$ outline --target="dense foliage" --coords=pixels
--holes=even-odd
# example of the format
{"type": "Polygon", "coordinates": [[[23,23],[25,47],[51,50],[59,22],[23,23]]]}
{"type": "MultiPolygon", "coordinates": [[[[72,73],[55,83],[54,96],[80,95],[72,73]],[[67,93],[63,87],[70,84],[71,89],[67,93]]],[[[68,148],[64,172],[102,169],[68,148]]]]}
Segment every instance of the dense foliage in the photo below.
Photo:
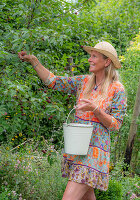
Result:
{"type": "MultiPolygon", "coordinates": [[[[125,54],[123,56],[119,56],[122,63],[122,67],[120,71],[120,78],[123,83],[125,87],[127,98],[127,111],[126,115],[124,119],[123,125],[115,137],[113,135],[112,138],[112,142],[115,144],[111,146],[113,154],[112,155],[112,160],[114,160],[114,164],[120,157],[123,157],[122,152],[124,154],[126,146],[126,142],[128,137],[129,130],[131,122],[131,119],[133,111],[138,84],[140,75],[140,71],[139,67],[140,63],[140,31],[130,43],[132,44],[126,50],[125,54]]],[[[137,171],[139,174],[139,166],[137,158],[138,158],[139,154],[138,150],[139,146],[139,142],[138,139],[139,135],[137,134],[134,145],[133,154],[134,154],[132,163],[137,166],[137,171]]],[[[140,124],[139,118],[138,117],[137,124],[140,124]]],[[[138,128],[137,133],[139,133],[140,132],[139,125],[138,128]]],[[[133,169],[135,168],[134,166],[133,169]]]]}
{"type": "MultiPolygon", "coordinates": [[[[24,146],[24,151],[20,151],[20,152],[15,149],[10,150],[2,146],[1,150],[2,152],[1,157],[0,178],[0,182],[1,186],[0,191],[0,199],[3,200],[21,200],[25,199],[30,200],[38,199],[43,200],[61,200],[67,184],[67,178],[61,178],[61,162],[62,156],[61,152],[57,151],[51,146],[51,142],[42,139],[41,141],[37,141],[31,140],[26,143],[26,149],[24,146]],[[36,150],[36,147],[39,145],[44,150],[40,151],[36,150]],[[48,149],[45,154],[44,149],[48,149]],[[50,167],[50,159],[52,162],[50,167]]],[[[103,191],[95,190],[96,198],[98,200],[127,200],[134,199],[138,196],[139,192],[139,177],[135,175],[135,176],[131,178],[129,174],[124,177],[122,171],[123,165],[122,163],[118,163],[115,168],[111,171],[110,176],[109,187],[107,191],[103,191]]]]}
{"type": "Polygon", "coordinates": [[[9,142],[13,139],[14,144],[17,145],[15,138],[21,132],[25,139],[29,136],[43,135],[49,137],[53,134],[58,136],[56,143],[61,140],[59,128],[61,123],[65,120],[65,115],[72,106],[73,98],[69,95],[62,96],[62,94],[46,89],[33,70],[27,63],[21,63],[17,57],[17,52],[24,49],[31,53],[33,52],[39,59],[42,64],[47,67],[55,73],[64,75],[69,74],[69,71],[64,70],[66,66],[68,57],[73,56],[76,67],[74,69],[74,74],[84,73],[88,73],[87,54],[81,49],[81,45],[95,43],[99,40],[110,40],[119,49],[119,53],[124,52],[130,41],[138,31],[139,23],[138,15],[139,11],[138,1],[129,1],[121,0],[117,3],[104,1],[100,2],[79,2],[74,5],[66,2],[58,1],[21,1],[10,1],[3,0],[1,6],[1,30],[0,32],[1,36],[0,47],[1,53],[0,57],[1,71],[1,112],[6,113],[1,119],[2,121],[0,129],[1,133],[1,141],[7,138],[9,142]],[[114,20],[115,15],[117,18],[114,20]]]}
{"type": "MultiPolygon", "coordinates": [[[[128,100],[128,108],[123,125],[119,132],[111,135],[112,144],[111,147],[112,154],[111,155],[112,168],[119,162],[123,160],[123,156],[128,135],[138,82],[140,71],[139,72],[140,58],[140,34],[139,30],[140,24],[140,20],[139,16],[140,10],[140,5],[138,0],[111,0],[81,1],[79,0],[73,4],[65,1],[43,0],[17,0],[13,1],[9,0],[1,0],[0,11],[0,65],[1,69],[0,74],[0,138],[1,145],[7,146],[7,150],[14,148],[19,151],[23,151],[25,147],[24,145],[30,137],[36,141],[40,141],[42,137],[55,145],[55,149],[63,149],[63,137],[62,124],[65,120],[68,113],[75,103],[75,97],[70,94],[66,94],[48,89],[37,76],[36,73],[29,64],[19,61],[17,54],[19,51],[24,50],[37,56],[41,63],[50,70],[56,74],[61,75],[70,76],[71,72],[67,67],[67,58],[73,57],[74,66],[73,71],[74,75],[88,73],[88,56],[81,47],[84,45],[93,45],[102,40],[111,42],[117,50],[123,66],[120,71],[121,79],[126,89],[128,100]]],[[[138,143],[136,138],[133,161],[136,161],[135,166],[135,171],[139,174],[137,161],[138,153],[138,143]]],[[[51,158],[48,156],[48,162],[51,163],[51,158]]]]}

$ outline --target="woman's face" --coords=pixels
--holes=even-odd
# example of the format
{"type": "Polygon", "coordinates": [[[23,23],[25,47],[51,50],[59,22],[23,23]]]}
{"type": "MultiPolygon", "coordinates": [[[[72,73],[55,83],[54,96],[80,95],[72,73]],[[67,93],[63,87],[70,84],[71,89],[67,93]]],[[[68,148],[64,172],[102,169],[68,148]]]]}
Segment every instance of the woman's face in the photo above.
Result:
{"type": "Polygon", "coordinates": [[[94,73],[94,74],[105,71],[105,67],[107,67],[106,65],[107,61],[108,60],[104,58],[102,54],[96,51],[91,51],[90,58],[88,59],[89,65],[90,63],[89,71],[94,73]]]}

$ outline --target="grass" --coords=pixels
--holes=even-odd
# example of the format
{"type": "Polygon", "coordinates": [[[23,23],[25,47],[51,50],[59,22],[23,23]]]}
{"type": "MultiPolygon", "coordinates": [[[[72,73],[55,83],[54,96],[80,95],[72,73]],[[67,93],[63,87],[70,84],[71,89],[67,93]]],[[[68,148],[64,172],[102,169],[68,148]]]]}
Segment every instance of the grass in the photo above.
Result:
{"type": "MultiPolygon", "coordinates": [[[[61,162],[62,156],[61,151],[57,151],[50,145],[41,146],[37,149],[35,149],[35,141],[30,141],[27,145],[19,149],[19,148],[12,149],[10,146],[1,145],[0,154],[1,163],[0,166],[0,200],[26,200],[61,200],[67,183],[67,179],[61,177],[61,162]]],[[[129,173],[125,178],[122,174],[122,166],[118,165],[110,174],[110,179],[109,188],[106,192],[102,192],[98,190],[95,190],[97,198],[97,200],[125,200],[134,199],[138,196],[138,192],[139,186],[138,187],[139,176],[131,177],[129,173]]]]}

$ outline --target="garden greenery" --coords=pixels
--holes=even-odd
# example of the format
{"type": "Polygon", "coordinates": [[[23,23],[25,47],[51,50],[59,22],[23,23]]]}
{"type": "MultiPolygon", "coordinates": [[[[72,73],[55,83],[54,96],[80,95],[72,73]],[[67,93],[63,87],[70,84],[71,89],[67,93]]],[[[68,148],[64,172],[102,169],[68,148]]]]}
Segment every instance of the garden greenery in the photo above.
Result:
{"type": "MultiPolygon", "coordinates": [[[[88,73],[88,54],[82,50],[82,45],[94,45],[99,41],[107,41],[112,43],[117,50],[120,59],[122,63],[122,67],[120,70],[120,77],[125,87],[128,100],[127,116],[125,116],[124,123],[118,134],[111,134],[112,145],[111,146],[111,161],[113,168],[116,163],[123,160],[123,156],[122,152],[124,153],[130,125],[134,104],[140,71],[139,72],[140,58],[140,31],[139,33],[140,21],[139,17],[140,9],[139,0],[110,0],[82,1],[78,0],[75,4],[64,1],[30,0],[18,0],[13,1],[9,0],[2,0],[0,7],[0,68],[1,66],[0,76],[0,141],[2,149],[0,153],[4,153],[3,147],[7,148],[6,153],[7,156],[2,157],[2,162],[5,167],[6,173],[9,171],[6,167],[10,167],[10,175],[13,173],[12,168],[17,159],[9,165],[9,158],[16,155],[7,154],[12,149],[18,152],[22,152],[23,156],[28,140],[32,139],[36,141],[40,141],[42,137],[54,145],[55,149],[60,151],[63,147],[63,136],[62,125],[75,103],[75,97],[70,94],[66,94],[48,89],[37,76],[35,72],[30,65],[19,60],[17,54],[20,50],[25,50],[29,53],[35,55],[43,65],[55,74],[59,75],[70,76],[71,72],[67,67],[68,64],[67,59],[73,56],[73,71],[74,75],[83,74],[88,73]]],[[[1,181],[3,187],[1,188],[2,194],[7,196],[9,190],[11,191],[12,177],[9,184],[5,174],[1,181]],[[3,180],[6,180],[8,184],[6,194],[5,187],[3,180]]],[[[48,163],[53,165],[53,156],[47,152],[48,163]]],[[[134,156],[138,148],[137,140],[135,141],[134,156]]],[[[10,193],[12,199],[16,198],[13,193],[10,193]]],[[[38,144],[36,148],[43,149],[38,144]]],[[[122,186],[118,185],[118,192],[122,186]]],[[[21,191],[17,189],[19,199],[19,195],[21,191]]],[[[18,182],[16,188],[20,187],[18,182]]],[[[138,172],[138,165],[135,170],[138,172]]],[[[113,182],[110,184],[118,184],[113,182]]],[[[33,183],[36,180],[32,179],[33,183]]]]}

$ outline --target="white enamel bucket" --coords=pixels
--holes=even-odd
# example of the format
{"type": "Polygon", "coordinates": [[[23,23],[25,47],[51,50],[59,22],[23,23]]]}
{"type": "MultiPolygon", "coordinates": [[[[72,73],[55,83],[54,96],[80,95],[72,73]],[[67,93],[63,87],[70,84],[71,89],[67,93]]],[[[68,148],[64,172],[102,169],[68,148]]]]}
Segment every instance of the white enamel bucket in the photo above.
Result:
{"type": "MultiPolygon", "coordinates": [[[[63,124],[64,138],[64,149],[65,153],[69,154],[80,155],[87,155],[89,145],[93,129],[93,125],[89,124],[71,123],[68,124],[66,120],[66,123],[63,124]]],[[[68,116],[69,117],[70,114],[74,108],[70,111],[70,112],[68,116]]],[[[68,120],[68,118],[66,119],[68,120]]]]}

